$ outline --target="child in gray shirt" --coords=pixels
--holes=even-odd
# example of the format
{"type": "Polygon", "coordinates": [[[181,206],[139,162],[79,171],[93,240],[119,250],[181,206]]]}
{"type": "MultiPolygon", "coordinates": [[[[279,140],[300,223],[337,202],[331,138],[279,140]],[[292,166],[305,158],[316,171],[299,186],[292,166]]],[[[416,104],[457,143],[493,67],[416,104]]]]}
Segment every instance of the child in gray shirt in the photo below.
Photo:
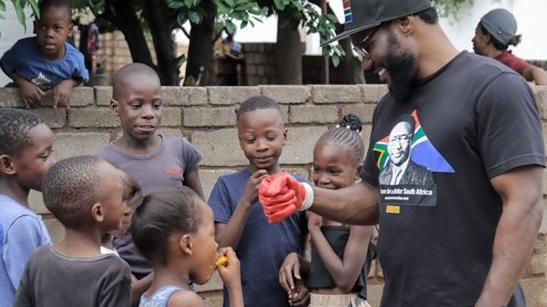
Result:
{"type": "Polygon", "coordinates": [[[102,255],[100,251],[102,235],[121,227],[122,216],[127,207],[129,184],[127,175],[104,160],[91,156],[77,156],[57,162],[45,177],[43,191],[44,203],[49,210],[65,227],[65,239],[52,245],[43,246],[34,253],[26,268],[16,295],[15,307],[32,306],[71,306],[84,307],[107,306],[130,306],[130,275],[128,265],[115,255],[102,255]]]}

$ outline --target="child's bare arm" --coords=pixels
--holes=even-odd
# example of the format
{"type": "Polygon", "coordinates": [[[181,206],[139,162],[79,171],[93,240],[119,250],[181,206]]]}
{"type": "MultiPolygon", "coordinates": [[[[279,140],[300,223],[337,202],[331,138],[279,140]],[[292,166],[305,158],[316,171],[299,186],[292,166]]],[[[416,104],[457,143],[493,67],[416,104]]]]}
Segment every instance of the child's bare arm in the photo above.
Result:
{"type": "Polygon", "coordinates": [[[253,204],[255,204],[258,200],[258,186],[262,180],[268,177],[268,174],[266,170],[258,170],[250,177],[245,190],[233,214],[227,224],[218,223],[215,227],[216,233],[216,240],[221,247],[231,247],[236,250],[241,237],[242,231],[249,215],[253,204]]]}
{"type": "Polygon", "coordinates": [[[199,174],[199,170],[197,167],[196,169],[190,172],[184,176],[184,184],[193,190],[203,199],[204,199],[202,184],[201,183],[199,174]]]}
{"type": "Polygon", "coordinates": [[[296,285],[296,281],[303,280],[303,276],[308,276],[310,269],[310,263],[296,252],[292,252],[286,256],[279,270],[279,274],[278,279],[281,286],[289,293],[295,290],[296,285]]]}
{"type": "MultiPolygon", "coordinates": [[[[366,252],[363,252],[363,246],[367,247],[373,231],[373,226],[350,226],[350,235],[345,249],[343,259],[339,258],[326,239],[318,225],[309,225],[309,231],[311,236],[312,242],[316,248],[321,259],[325,267],[333,279],[338,288],[345,292],[351,291],[361,272],[367,256],[366,252]]],[[[309,219],[310,224],[313,224],[313,218],[309,219]]]]}
{"type": "Polygon", "coordinates": [[[244,301],[242,291],[241,279],[240,266],[239,260],[236,255],[233,249],[230,247],[219,249],[219,254],[227,258],[226,264],[221,264],[217,266],[219,274],[221,278],[225,284],[229,292],[230,302],[230,306],[235,307],[244,307],[244,301]]]}
{"type": "Polygon", "coordinates": [[[139,280],[137,279],[132,275],[131,276],[131,305],[134,306],[138,306],[140,301],[141,296],[149,289],[153,280],[153,272],[143,278],[139,280]]]}
{"type": "Polygon", "coordinates": [[[79,85],[81,82],[77,80],[71,79],[67,79],[62,81],[54,87],[53,92],[53,107],[55,108],[60,107],[64,107],[69,108],[70,104],[70,100],[73,88],[79,85]]]}
{"type": "Polygon", "coordinates": [[[12,78],[17,85],[20,92],[21,98],[25,104],[26,108],[30,108],[33,107],[38,106],[43,97],[45,92],[36,85],[15,73],[13,73],[8,77],[12,78]]]}

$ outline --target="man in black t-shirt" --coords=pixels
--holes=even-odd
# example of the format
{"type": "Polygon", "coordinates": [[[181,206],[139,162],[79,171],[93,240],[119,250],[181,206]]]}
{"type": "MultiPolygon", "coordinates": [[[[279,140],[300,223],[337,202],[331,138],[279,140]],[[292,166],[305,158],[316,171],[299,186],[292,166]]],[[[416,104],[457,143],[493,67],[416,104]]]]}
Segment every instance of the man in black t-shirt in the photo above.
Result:
{"type": "Polygon", "coordinates": [[[399,307],[526,306],[523,293],[518,283],[534,245],[542,217],[542,182],[545,157],[540,116],[530,88],[521,76],[496,61],[455,49],[439,25],[437,15],[429,0],[345,0],[346,31],[334,39],[340,39],[350,36],[356,50],[363,58],[365,69],[376,72],[388,84],[389,92],[375,108],[369,149],[361,175],[363,183],[337,190],[327,190],[296,182],[289,174],[274,175],[261,184],[259,196],[268,216],[278,218],[291,214],[294,208],[307,209],[331,219],[351,223],[380,225],[378,253],[385,280],[382,307],[399,307]],[[401,117],[410,117],[415,121],[412,139],[398,135],[398,141],[407,142],[408,161],[425,168],[432,178],[426,182],[409,184],[401,179],[388,182],[381,177],[391,166],[392,157],[401,155],[389,144],[401,117]]]}

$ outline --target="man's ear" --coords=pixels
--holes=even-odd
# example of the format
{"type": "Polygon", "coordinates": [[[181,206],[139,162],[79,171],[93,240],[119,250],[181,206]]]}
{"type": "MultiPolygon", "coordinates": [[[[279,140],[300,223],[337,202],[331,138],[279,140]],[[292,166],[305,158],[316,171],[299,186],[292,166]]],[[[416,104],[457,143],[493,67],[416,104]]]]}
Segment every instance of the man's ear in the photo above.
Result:
{"type": "Polygon", "coordinates": [[[91,214],[94,220],[100,223],[102,223],[104,220],[104,211],[101,203],[95,203],[91,208],[91,214]]]}
{"type": "Polygon", "coordinates": [[[492,38],[490,34],[488,33],[483,33],[486,45],[487,44],[492,44],[492,38]]]}
{"type": "Polygon", "coordinates": [[[12,158],[10,155],[9,155],[4,154],[0,155],[0,172],[7,175],[14,175],[17,173],[16,168],[14,165],[12,158]]]}
{"type": "Polygon", "coordinates": [[[179,247],[181,251],[185,254],[189,256],[192,255],[193,251],[193,243],[192,236],[189,234],[183,234],[179,239],[179,247]]]}
{"type": "Polygon", "coordinates": [[[408,16],[406,16],[399,19],[398,22],[398,26],[402,34],[406,36],[412,35],[414,32],[414,26],[416,21],[416,17],[412,15],[408,16]]]}

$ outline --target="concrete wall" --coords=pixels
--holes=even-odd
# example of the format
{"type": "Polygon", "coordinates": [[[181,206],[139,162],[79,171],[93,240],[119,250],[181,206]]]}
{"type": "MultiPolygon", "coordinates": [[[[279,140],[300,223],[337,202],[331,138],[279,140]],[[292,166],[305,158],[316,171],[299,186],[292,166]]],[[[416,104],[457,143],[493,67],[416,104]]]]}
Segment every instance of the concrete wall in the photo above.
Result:
{"type": "MultiPolygon", "coordinates": [[[[324,131],[333,126],[342,115],[351,112],[358,114],[366,124],[364,128],[363,140],[367,141],[370,134],[372,115],[375,104],[386,92],[386,87],[381,85],[353,86],[285,86],[182,88],[168,87],[163,89],[164,107],[162,133],[185,136],[201,150],[204,156],[200,171],[206,195],[208,195],[218,176],[238,170],[247,164],[237,142],[234,111],[238,103],[251,96],[261,94],[272,97],[282,104],[285,119],[289,128],[288,144],[281,159],[282,168],[297,174],[308,176],[312,159],[312,148],[316,140],[324,131]]],[[[74,90],[71,110],[50,108],[51,101],[46,98],[45,107],[33,111],[42,116],[53,129],[57,137],[55,152],[58,159],[79,154],[90,154],[119,136],[118,119],[113,116],[109,108],[111,88],[107,87],[86,88],[81,87],[74,90]]],[[[546,275],[547,267],[547,216],[543,222],[531,260],[521,281],[525,288],[530,307],[547,307],[546,275]]],[[[39,194],[32,195],[32,208],[44,216],[54,240],[62,237],[63,229],[41,204],[39,194]]],[[[382,290],[383,276],[379,265],[375,265],[369,279],[370,302],[377,307],[382,290]]],[[[218,306],[221,300],[220,283],[217,278],[199,290],[208,298],[213,306],[218,306]]],[[[16,92],[10,89],[0,89],[0,107],[22,107],[16,92]]],[[[547,87],[535,87],[534,91],[541,109],[545,128],[547,128],[547,87]]],[[[543,215],[547,215],[547,205],[543,215]]]]}

